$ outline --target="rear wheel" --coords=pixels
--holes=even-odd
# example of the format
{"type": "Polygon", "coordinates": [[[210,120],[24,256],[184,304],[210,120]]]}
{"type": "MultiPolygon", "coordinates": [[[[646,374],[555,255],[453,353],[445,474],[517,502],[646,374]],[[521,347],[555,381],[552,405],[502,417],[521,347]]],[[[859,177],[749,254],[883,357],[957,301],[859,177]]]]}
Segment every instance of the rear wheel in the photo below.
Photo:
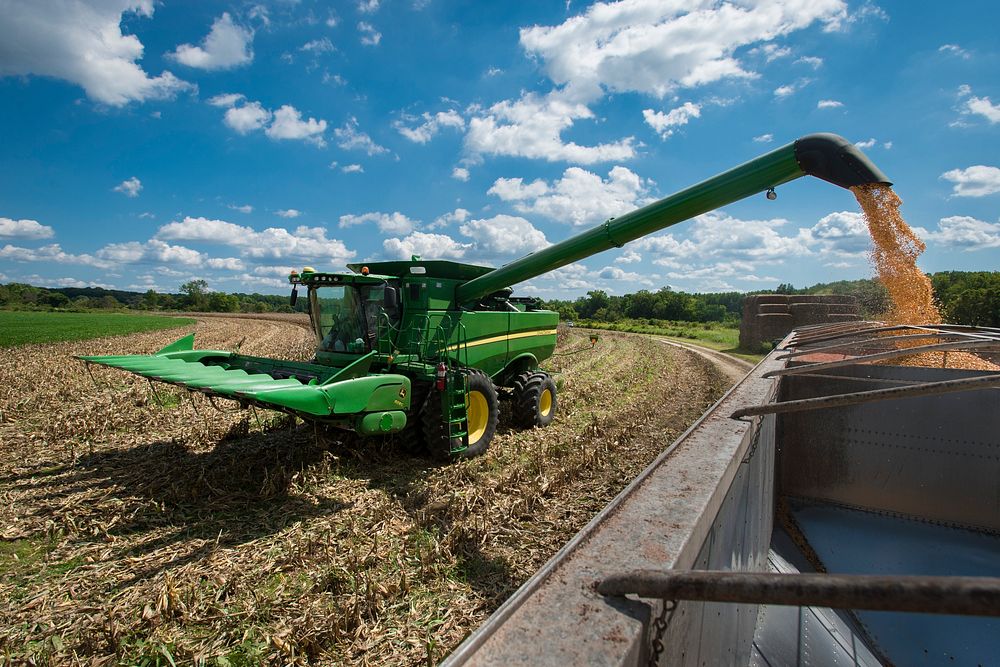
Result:
{"type": "Polygon", "coordinates": [[[514,381],[512,415],[515,422],[520,426],[527,428],[538,426],[547,426],[554,418],[557,407],[556,384],[547,373],[540,371],[533,371],[521,375],[514,381]]]}

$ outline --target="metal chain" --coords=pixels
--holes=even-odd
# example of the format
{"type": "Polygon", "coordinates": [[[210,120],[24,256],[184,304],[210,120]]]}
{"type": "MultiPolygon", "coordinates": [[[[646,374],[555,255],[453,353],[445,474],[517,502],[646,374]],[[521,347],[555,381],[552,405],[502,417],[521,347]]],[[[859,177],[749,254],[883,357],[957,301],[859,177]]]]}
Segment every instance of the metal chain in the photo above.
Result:
{"type": "MultiPolygon", "coordinates": [[[[750,447],[743,459],[741,460],[741,464],[749,464],[757,449],[761,439],[761,432],[763,424],[763,420],[759,420],[762,422],[757,425],[750,447]]],[[[746,421],[752,421],[751,419],[746,421]]]]}
{"type": "Polygon", "coordinates": [[[654,630],[653,637],[651,644],[651,651],[649,659],[647,663],[649,667],[657,667],[659,663],[659,659],[665,648],[662,639],[668,624],[667,619],[668,615],[676,608],[676,601],[664,599],[660,613],[653,621],[654,630]]]}

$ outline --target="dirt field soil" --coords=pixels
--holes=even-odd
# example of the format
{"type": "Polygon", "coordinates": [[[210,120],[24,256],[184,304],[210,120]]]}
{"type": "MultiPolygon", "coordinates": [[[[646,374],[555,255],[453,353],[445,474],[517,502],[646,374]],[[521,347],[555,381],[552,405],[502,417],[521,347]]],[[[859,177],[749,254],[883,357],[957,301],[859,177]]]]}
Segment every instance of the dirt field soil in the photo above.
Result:
{"type": "MultiPolygon", "coordinates": [[[[362,441],[337,432],[324,432],[272,413],[241,411],[225,400],[215,409],[205,398],[162,385],[153,390],[144,380],[120,371],[94,368],[92,378],[72,354],[151,353],[186,332],[182,330],[0,350],[0,663],[113,665],[156,664],[426,664],[439,661],[710,405],[729,385],[707,359],[647,338],[604,333],[595,350],[552,359],[547,367],[558,374],[560,416],[548,429],[513,431],[504,419],[486,457],[447,465],[404,455],[392,441],[362,441]]],[[[196,326],[198,348],[232,349],[244,336],[243,353],[301,359],[311,356],[311,335],[294,321],[201,318],[196,326]]],[[[590,347],[583,334],[561,333],[560,352],[590,347]]]]}

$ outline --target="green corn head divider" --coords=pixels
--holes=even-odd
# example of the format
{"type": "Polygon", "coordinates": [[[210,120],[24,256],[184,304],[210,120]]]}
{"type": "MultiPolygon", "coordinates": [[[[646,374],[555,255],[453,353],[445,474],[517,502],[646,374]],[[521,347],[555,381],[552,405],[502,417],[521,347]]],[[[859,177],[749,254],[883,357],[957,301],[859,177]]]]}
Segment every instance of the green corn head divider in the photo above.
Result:
{"type": "Polygon", "coordinates": [[[120,368],[154,380],[319,421],[367,435],[400,433],[404,447],[467,456],[484,452],[497,425],[497,387],[509,388],[514,420],[525,426],[549,424],[556,409],[555,384],[538,366],[553,354],[558,314],[542,309],[536,299],[512,297],[509,286],[809,174],[846,188],[889,181],[851,142],[832,134],[815,133],[649,205],[497,269],[444,261],[396,261],[348,265],[354,273],[326,273],[307,268],[290,276],[292,286],[306,286],[311,319],[317,339],[316,357],[309,363],[253,357],[225,351],[195,350],[193,333],[152,355],[79,357],[87,362],[120,368]]]}

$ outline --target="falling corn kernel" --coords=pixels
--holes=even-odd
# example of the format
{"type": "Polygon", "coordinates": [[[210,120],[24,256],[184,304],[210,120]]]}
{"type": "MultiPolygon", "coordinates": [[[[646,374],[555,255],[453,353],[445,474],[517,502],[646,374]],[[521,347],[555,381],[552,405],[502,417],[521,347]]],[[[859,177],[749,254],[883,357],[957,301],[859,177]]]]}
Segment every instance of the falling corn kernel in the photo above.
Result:
{"type": "Polygon", "coordinates": [[[899,209],[902,201],[888,185],[875,183],[851,187],[860,205],[874,244],[870,257],[880,280],[889,293],[892,303],[891,310],[883,316],[890,324],[936,324],[941,322],[941,316],[935,304],[930,280],[916,265],[916,259],[926,248],[925,244],[918,238],[903,219],[899,209]]]}

